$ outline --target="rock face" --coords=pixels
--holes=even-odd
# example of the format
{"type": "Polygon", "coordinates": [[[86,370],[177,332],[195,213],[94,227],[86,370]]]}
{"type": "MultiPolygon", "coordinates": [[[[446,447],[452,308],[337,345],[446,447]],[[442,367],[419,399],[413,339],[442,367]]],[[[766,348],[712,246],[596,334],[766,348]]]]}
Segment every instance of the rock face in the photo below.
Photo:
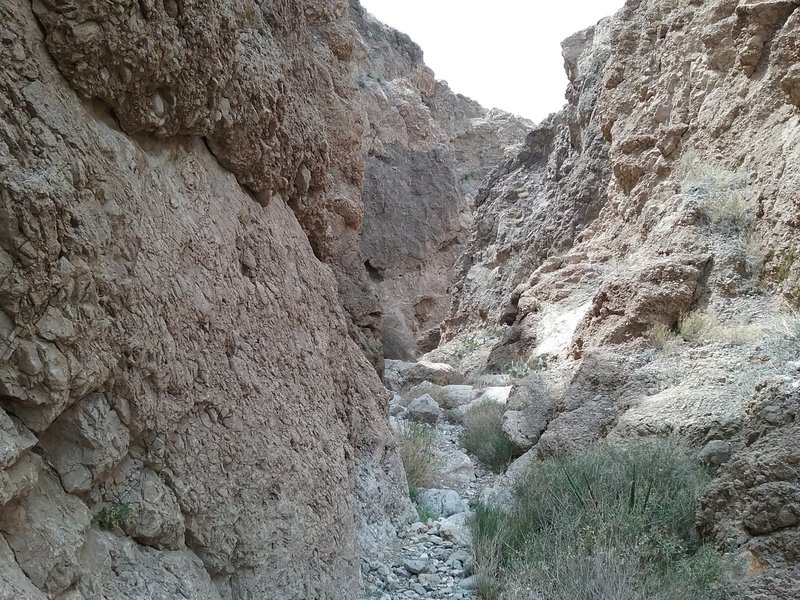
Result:
{"type": "MultiPolygon", "coordinates": [[[[364,222],[360,232],[361,260],[380,299],[384,353],[387,358],[407,360],[438,345],[440,325],[449,309],[453,266],[470,234],[472,205],[478,184],[504,156],[515,152],[532,123],[499,110],[487,110],[471,100],[452,92],[445,83],[435,81],[433,72],[423,64],[421,49],[403,34],[381,24],[352,1],[351,16],[359,33],[354,59],[360,71],[357,82],[367,125],[364,138],[365,161],[364,222]]],[[[356,296],[363,299],[363,289],[355,289],[356,296]]],[[[342,293],[347,305],[350,294],[342,293]]]]}
{"type": "Polygon", "coordinates": [[[505,424],[521,449],[534,444],[523,460],[526,464],[604,440],[616,441],[647,436],[671,436],[697,449],[700,459],[721,470],[704,499],[699,525],[722,546],[746,556],[750,569],[741,585],[753,599],[797,597],[797,479],[791,439],[797,381],[799,261],[800,107],[797,102],[797,65],[800,60],[800,4],[795,0],[723,0],[672,2],[635,0],[595,27],[571,37],[562,45],[569,80],[568,107],[530,132],[520,153],[495,169],[478,193],[473,236],[463,256],[442,346],[423,360],[449,361],[477,372],[457,349],[477,345],[484,373],[504,372],[518,378],[540,368],[535,388],[528,379],[515,380],[505,424]],[[758,382],[777,377],[783,387],[758,382]]]}
{"type": "Polygon", "coordinates": [[[356,42],[346,2],[258,4],[212,2],[190,7],[180,3],[35,2],[11,1],[0,6],[0,365],[0,595],[13,597],[194,598],[355,598],[360,587],[359,558],[411,515],[404,478],[388,427],[384,391],[374,371],[348,335],[349,321],[341,307],[334,274],[320,259],[332,259],[360,223],[360,187],[363,179],[362,118],[348,60],[356,42]]]}

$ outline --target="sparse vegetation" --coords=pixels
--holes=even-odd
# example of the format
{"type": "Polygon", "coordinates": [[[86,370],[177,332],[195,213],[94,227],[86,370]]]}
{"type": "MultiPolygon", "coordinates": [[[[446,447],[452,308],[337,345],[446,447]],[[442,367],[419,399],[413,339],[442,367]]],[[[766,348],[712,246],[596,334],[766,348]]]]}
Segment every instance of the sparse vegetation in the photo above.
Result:
{"type": "Polygon", "coordinates": [[[648,334],[648,339],[653,346],[666,353],[672,350],[675,344],[679,341],[677,333],[670,327],[661,323],[654,325],[648,334]]]}
{"type": "Polygon", "coordinates": [[[683,340],[698,342],[718,342],[743,343],[757,339],[758,331],[752,326],[742,324],[726,325],[713,316],[699,311],[694,311],[681,316],[678,322],[678,333],[683,340]]]}
{"type": "Polygon", "coordinates": [[[709,225],[718,232],[724,234],[737,234],[745,232],[752,223],[756,211],[754,195],[747,185],[747,178],[744,173],[731,171],[711,162],[702,160],[694,153],[687,153],[683,160],[682,169],[683,180],[681,192],[698,197],[709,225]]]}
{"type": "Polygon", "coordinates": [[[784,282],[789,278],[793,266],[797,258],[796,252],[794,248],[790,248],[782,254],[781,259],[775,274],[776,278],[779,282],[784,282]]]}
{"type": "Polygon", "coordinates": [[[699,311],[692,311],[681,316],[674,328],[661,324],[654,325],[648,334],[648,339],[653,346],[668,354],[676,345],[682,341],[704,343],[712,342],[745,343],[757,339],[759,335],[758,329],[754,326],[743,324],[726,325],[713,316],[699,311]]]}
{"type": "Polygon", "coordinates": [[[504,369],[504,373],[515,379],[520,379],[527,376],[531,373],[541,371],[547,369],[547,354],[541,354],[531,365],[531,360],[521,360],[512,362],[504,369]]]}
{"type": "Polygon", "coordinates": [[[508,375],[514,379],[519,379],[524,377],[528,375],[532,370],[530,366],[527,361],[521,360],[519,361],[515,361],[511,363],[505,368],[504,373],[508,375]]]}
{"type": "Polygon", "coordinates": [[[694,530],[694,513],[697,500],[707,481],[707,473],[680,448],[663,442],[616,448],[601,446],[534,465],[518,482],[512,507],[506,512],[478,504],[472,524],[473,547],[482,598],[519,597],[555,600],[593,599],[658,600],[720,600],[730,598],[723,559],[701,543],[694,530]]]}
{"type": "Polygon", "coordinates": [[[132,511],[132,507],[126,503],[119,503],[115,502],[104,507],[94,515],[94,520],[99,526],[103,530],[109,531],[121,526],[125,521],[132,511]]]}
{"type": "Polygon", "coordinates": [[[504,433],[502,427],[502,418],[505,407],[497,402],[488,400],[479,403],[465,412],[463,419],[463,425],[462,444],[465,449],[494,471],[500,472],[507,467],[514,457],[514,448],[504,433]]]}
{"type": "Polygon", "coordinates": [[[415,505],[417,512],[419,520],[423,523],[436,519],[436,515],[431,512],[426,506],[422,506],[415,502],[415,505]]]}
{"type": "Polygon", "coordinates": [[[465,352],[469,353],[474,351],[480,347],[482,343],[476,334],[472,334],[463,339],[463,348],[465,352]]]}
{"type": "Polygon", "coordinates": [[[402,423],[398,428],[396,436],[399,451],[405,470],[409,484],[409,491],[413,501],[416,488],[434,486],[438,480],[438,462],[433,447],[433,439],[434,431],[430,426],[418,423],[402,423]]]}

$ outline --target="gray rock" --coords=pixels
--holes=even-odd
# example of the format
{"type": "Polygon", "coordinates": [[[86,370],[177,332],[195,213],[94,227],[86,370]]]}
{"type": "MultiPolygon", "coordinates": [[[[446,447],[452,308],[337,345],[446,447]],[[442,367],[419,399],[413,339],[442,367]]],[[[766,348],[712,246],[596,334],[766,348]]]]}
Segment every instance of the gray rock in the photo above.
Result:
{"type": "Polygon", "coordinates": [[[734,449],[733,445],[730,441],[722,440],[710,440],[698,453],[698,459],[704,464],[715,467],[723,464],[729,460],[733,453],[734,449]]]}
{"type": "Polygon", "coordinates": [[[443,521],[439,523],[438,534],[444,540],[460,545],[467,546],[471,544],[472,537],[468,522],[473,513],[465,512],[452,515],[443,521]]]}
{"type": "Polygon", "coordinates": [[[477,576],[473,575],[464,579],[458,584],[460,589],[469,590],[473,590],[477,589],[478,581],[477,576]]]}
{"type": "Polygon", "coordinates": [[[507,411],[503,414],[502,421],[502,428],[505,435],[518,452],[525,452],[534,446],[538,438],[538,434],[533,434],[530,429],[524,411],[507,411]]]}
{"type": "Polygon", "coordinates": [[[409,419],[418,422],[433,424],[437,422],[444,412],[430,395],[426,394],[410,402],[407,413],[409,419]]]}
{"type": "Polygon", "coordinates": [[[129,431],[121,422],[117,414],[109,405],[104,395],[96,392],[63,413],[40,438],[40,445],[47,453],[51,461],[61,476],[62,483],[68,492],[84,492],[90,489],[93,483],[121,460],[127,452],[130,441],[129,431]]]}
{"type": "Polygon", "coordinates": [[[439,404],[444,408],[453,408],[467,404],[476,399],[482,393],[469,385],[448,385],[439,388],[438,393],[439,404]]]}
{"type": "Polygon", "coordinates": [[[465,512],[469,510],[468,504],[454,490],[440,489],[426,489],[419,492],[418,503],[426,508],[438,517],[448,517],[455,514],[465,512]]]}
{"type": "Polygon", "coordinates": [[[417,575],[423,573],[430,573],[435,571],[429,561],[419,559],[419,560],[412,559],[408,559],[403,562],[403,566],[409,573],[417,575]]]}

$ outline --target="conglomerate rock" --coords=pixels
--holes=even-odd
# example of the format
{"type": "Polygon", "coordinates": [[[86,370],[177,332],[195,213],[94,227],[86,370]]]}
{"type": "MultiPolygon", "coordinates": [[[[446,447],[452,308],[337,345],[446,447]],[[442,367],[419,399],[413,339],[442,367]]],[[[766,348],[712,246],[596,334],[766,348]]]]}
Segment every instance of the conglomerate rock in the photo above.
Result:
{"type": "Polygon", "coordinates": [[[351,190],[357,199],[363,162],[354,93],[346,87],[347,6],[340,3],[243,3],[35,2],[13,0],[0,6],[0,407],[0,466],[1,595],[19,597],[66,593],[75,598],[353,598],[360,586],[359,556],[383,545],[396,524],[411,517],[405,481],[388,426],[385,396],[378,377],[350,337],[332,271],[317,259],[328,254],[337,195],[331,189],[351,190]]]}

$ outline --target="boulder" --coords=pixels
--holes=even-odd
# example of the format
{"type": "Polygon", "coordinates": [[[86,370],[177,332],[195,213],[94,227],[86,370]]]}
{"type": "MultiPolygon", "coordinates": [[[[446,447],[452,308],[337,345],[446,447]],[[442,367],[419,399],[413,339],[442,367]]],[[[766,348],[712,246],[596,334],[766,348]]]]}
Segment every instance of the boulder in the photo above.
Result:
{"type": "Polygon", "coordinates": [[[417,363],[386,359],[384,375],[386,384],[391,390],[400,392],[424,381],[428,381],[440,386],[463,383],[464,376],[451,365],[444,363],[435,363],[423,361],[417,363]]]}
{"type": "Polygon", "coordinates": [[[410,402],[407,412],[408,419],[418,422],[430,424],[435,424],[444,412],[430,395],[426,394],[410,402]]]}
{"type": "Polygon", "coordinates": [[[470,506],[462,499],[456,491],[447,489],[425,489],[420,492],[417,501],[419,505],[424,507],[437,517],[446,517],[468,511],[470,506]]]}
{"type": "Polygon", "coordinates": [[[525,452],[534,446],[539,436],[537,432],[531,430],[528,424],[525,412],[521,411],[507,411],[503,414],[502,421],[502,427],[505,435],[519,453],[525,452]]]}

